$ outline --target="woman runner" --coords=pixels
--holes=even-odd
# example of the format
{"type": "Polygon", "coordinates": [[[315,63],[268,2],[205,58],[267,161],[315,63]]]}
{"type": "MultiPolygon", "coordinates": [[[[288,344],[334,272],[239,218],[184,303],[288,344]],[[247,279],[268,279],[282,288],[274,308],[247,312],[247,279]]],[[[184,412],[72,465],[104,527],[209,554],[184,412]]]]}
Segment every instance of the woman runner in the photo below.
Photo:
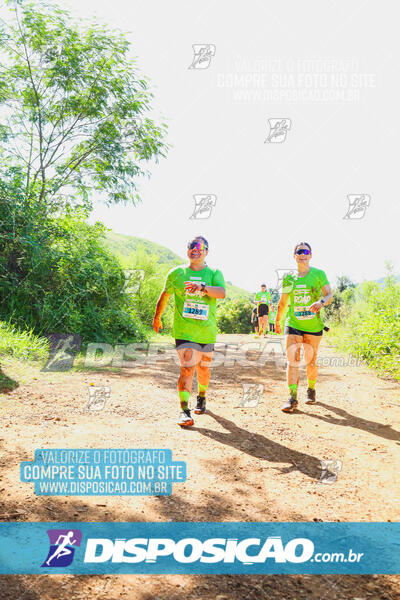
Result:
{"type": "Polygon", "coordinates": [[[189,266],[182,265],[174,268],[167,274],[164,290],[158,300],[153,321],[153,329],[157,332],[162,328],[161,317],[167,305],[170,295],[174,293],[175,305],[173,331],[177,351],[180,363],[180,375],[178,381],[178,392],[182,411],[177,424],[183,427],[192,426],[194,422],[189,407],[189,402],[194,372],[197,371],[198,389],[197,404],[194,410],[195,414],[204,414],[206,410],[206,392],[210,378],[210,365],[217,333],[216,312],[216,300],[225,298],[225,282],[221,271],[208,267],[205,262],[208,251],[208,242],[203,236],[196,236],[188,245],[187,255],[189,259],[189,266]]]}
{"type": "Polygon", "coordinates": [[[300,349],[303,344],[304,356],[307,367],[308,386],[306,404],[314,404],[316,400],[315,384],[318,372],[318,368],[316,364],[319,344],[321,340],[324,325],[320,315],[321,308],[331,303],[333,298],[330,286],[325,272],[309,265],[310,259],[312,258],[311,247],[308,243],[302,242],[295,246],[294,255],[298,270],[297,275],[287,274],[283,280],[282,292],[277,311],[275,326],[276,333],[281,334],[281,326],[280,321],[290,299],[288,315],[285,328],[285,335],[287,335],[287,356],[288,362],[287,377],[290,397],[280,410],[290,413],[298,407],[297,395],[299,376],[300,349]]]}

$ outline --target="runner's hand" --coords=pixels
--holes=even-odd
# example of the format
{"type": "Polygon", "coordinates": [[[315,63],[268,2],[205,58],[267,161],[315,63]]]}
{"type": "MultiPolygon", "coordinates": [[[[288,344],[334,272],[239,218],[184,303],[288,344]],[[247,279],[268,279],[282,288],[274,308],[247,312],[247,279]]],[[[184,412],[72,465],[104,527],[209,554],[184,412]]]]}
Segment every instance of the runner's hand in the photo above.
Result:
{"type": "Polygon", "coordinates": [[[322,307],[323,306],[321,302],[314,302],[309,308],[310,311],[314,313],[316,313],[320,311],[322,307]]]}
{"type": "Polygon", "coordinates": [[[156,316],[155,316],[153,320],[153,330],[157,333],[160,331],[158,330],[163,328],[162,323],[160,317],[156,316]]]}
{"type": "Polygon", "coordinates": [[[281,334],[281,327],[279,322],[276,322],[275,325],[275,331],[277,334],[281,334]]]}
{"type": "Polygon", "coordinates": [[[191,294],[193,294],[197,291],[201,289],[201,286],[195,283],[190,282],[185,284],[185,291],[191,294]]]}

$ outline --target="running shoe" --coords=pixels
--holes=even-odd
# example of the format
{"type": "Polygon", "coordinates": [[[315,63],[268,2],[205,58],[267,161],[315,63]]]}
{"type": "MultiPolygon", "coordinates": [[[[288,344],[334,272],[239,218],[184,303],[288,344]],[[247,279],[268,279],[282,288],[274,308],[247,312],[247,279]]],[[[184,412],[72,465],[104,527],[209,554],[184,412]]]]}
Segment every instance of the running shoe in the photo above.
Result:
{"type": "Polygon", "coordinates": [[[186,409],[181,412],[178,422],[178,426],[179,425],[183,427],[193,426],[194,425],[194,421],[192,417],[189,409],[186,409]]]}
{"type": "Polygon", "coordinates": [[[199,395],[197,397],[197,404],[194,410],[194,413],[197,414],[204,414],[206,411],[206,398],[199,395]]]}
{"type": "Polygon", "coordinates": [[[290,396],[288,400],[281,408],[281,410],[284,412],[291,412],[296,409],[297,409],[298,405],[298,403],[297,399],[291,397],[290,396]]]}
{"type": "Polygon", "coordinates": [[[314,404],[316,401],[316,393],[315,389],[308,388],[307,391],[307,398],[305,401],[306,404],[314,404]]]}

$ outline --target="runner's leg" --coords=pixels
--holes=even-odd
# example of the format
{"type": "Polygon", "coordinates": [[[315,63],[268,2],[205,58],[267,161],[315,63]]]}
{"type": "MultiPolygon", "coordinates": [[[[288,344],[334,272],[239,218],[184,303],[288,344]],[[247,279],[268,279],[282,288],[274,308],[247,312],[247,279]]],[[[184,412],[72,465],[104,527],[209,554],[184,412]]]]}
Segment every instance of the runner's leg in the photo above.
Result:
{"type": "Polygon", "coordinates": [[[265,315],[259,317],[259,336],[261,337],[266,330],[267,322],[267,316],[265,315]]]}
{"type": "Polygon", "coordinates": [[[315,385],[318,374],[318,368],[317,363],[318,351],[322,336],[319,336],[304,334],[303,346],[304,348],[304,355],[306,364],[308,384],[307,397],[311,402],[309,403],[315,402],[315,385]]]}
{"type": "Polygon", "coordinates": [[[303,337],[297,335],[289,334],[286,341],[287,349],[287,358],[288,362],[287,369],[287,379],[290,396],[297,400],[297,391],[300,373],[299,369],[300,361],[300,354],[303,337]]]}
{"type": "Polygon", "coordinates": [[[198,391],[197,404],[195,410],[195,414],[204,414],[206,407],[206,392],[209,384],[210,378],[210,366],[212,359],[213,352],[204,352],[196,351],[197,356],[196,357],[197,362],[196,366],[198,385],[198,391]]]}
{"type": "Polygon", "coordinates": [[[269,316],[268,313],[265,317],[265,323],[264,336],[265,338],[268,331],[269,327],[269,316]]]}
{"type": "Polygon", "coordinates": [[[178,392],[182,411],[189,409],[189,400],[192,387],[193,376],[196,368],[196,351],[191,348],[184,348],[180,349],[178,348],[177,350],[180,363],[180,375],[178,381],[178,392]]]}
{"type": "Polygon", "coordinates": [[[199,395],[205,398],[207,388],[209,384],[210,378],[210,366],[212,359],[213,352],[204,352],[196,351],[197,356],[196,357],[197,364],[196,365],[198,385],[199,387],[199,395]]]}

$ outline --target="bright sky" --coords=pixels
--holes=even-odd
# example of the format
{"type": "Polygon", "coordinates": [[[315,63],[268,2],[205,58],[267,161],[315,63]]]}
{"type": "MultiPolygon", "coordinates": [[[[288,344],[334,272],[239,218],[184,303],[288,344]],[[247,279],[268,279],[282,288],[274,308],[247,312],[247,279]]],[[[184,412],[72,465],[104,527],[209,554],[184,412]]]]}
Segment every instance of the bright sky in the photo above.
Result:
{"type": "Polygon", "coordinates": [[[332,283],[342,273],[358,281],[384,276],[386,260],[391,260],[399,274],[398,232],[400,213],[397,184],[399,116],[398,59],[398,19],[396,3],[385,4],[384,27],[376,26],[383,18],[380,4],[349,0],[345,3],[290,0],[284,3],[256,0],[241,3],[185,0],[112,0],[57,0],[57,4],[79,16],[105,22],[127,32],[140,68],[152,81],[155,115],[169,124],[168,142],[173,144],[167,159],[152,168],[152,179],[140,182],[142,204],[137,207],[114,207],[109,209],[97,201],[92,220],[101,220],[116,232],[150,239],[184,256],[187,240],[202,233],[210,242],[209,264],[222,270],[226,279],[249,290],[258,290],[261,281],[276,285],[276,270],[294,266],[293,247],[298,241],[308,241],[313,249],[313,266],[324,269],[332,283]],[[195,194],[208,195],[217,200],[208,219],[191,219],[195,194]],[[192,44],[211,44],[212,57],[207,69],[189,69],[194,56],[192,44]],[[351,216],[365,215],[361,219],[343,218],[348,210],[348,195],[362,196],[357,205],[370,204],[351,216]],[[278,120],[290,130],[266,142],[270,132],[269,119],[278,120]]]}

